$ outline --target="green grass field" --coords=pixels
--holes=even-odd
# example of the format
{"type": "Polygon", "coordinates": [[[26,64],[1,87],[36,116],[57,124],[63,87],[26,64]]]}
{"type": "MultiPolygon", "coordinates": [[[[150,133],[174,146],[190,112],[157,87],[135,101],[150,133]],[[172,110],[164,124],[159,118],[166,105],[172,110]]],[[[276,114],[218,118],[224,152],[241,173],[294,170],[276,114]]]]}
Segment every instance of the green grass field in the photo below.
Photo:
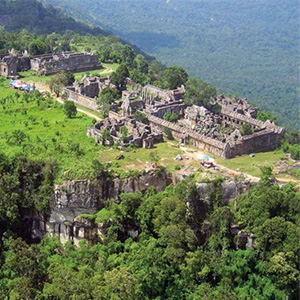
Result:
{"type": "Polygon", "coordinates": [[[89,171],[89,167],[93,159],[97,158],[100,146],[95,144],[93,139],[89,139],[86,135],[87,126],[92,125],[92,119],[84,115],[79,113],[75,118],[69,119],[65,116],[62,105],[50,99],[45,100],[41,99],[37,101],[33,100],[26,102],[22,94],[17,100],[15,97],[7,98],[4,104],[3,95],[1,92],[0,101],[0,149],[9,155],[26,153],[30,157],[36,159],[42,159],[51,158],[57,160],[59,167],[58,179],[67,178],[85,177],[89,171]],[[7,140],[13,140],[17,130],[25,134],[25,140],[20,139],[12,143],[8,143],[7,140]]]}
{"type": "Polygon", "coordinates": [[[268,152],[260,153],[256,153],[254,158],[247,155],[240,156],[230,159],[223,159],[219,157],[214,157],[216,160],[216,162],[226,167],[234,170],[239,171],[258,177],[261,175],[260,166],[273,166],[276,161],[280,161],[285,155],[282,150],[277,150],[268,152]]]}
{"type": "Polygon", "coordinates": [[[36,82],[40,82],[46,84],[50,81],[49,80],[55,75],[46,76],[42,75],[37,75],[35,71],[33,70],[28,70],[30,71],[23,72],[19,72],[20,77],[21,77],[20,79],[25,82],[29,82],[31,81],[36,82]]]}
{"type": "MultiPolygon", "coordinates": [[[[79,80],[86,74],[94,75],[98,75],[104,77],[110,75],[118,68],[119,64],[115,63],[109,64],[107,63],[103,63],[103,67],[101,69],[89,71],[81,72],[74,73],[76,81],[77,80],[79,80]],[[107,72],[103,72],[108,69],[111,69],[107,72]]],[[[30,70],[26,72],[19,72],[20,77],[21,75],[21,80],[25,82],[41,82],[39,83],[47,84],[49,81],[54,75],[45,76],[41,75],[37,75],[35,71],[34,70],[30,70]]]]}
{"type": "Polygon", "coordinates": [[[102,68],[98,70],[94,70],[90,71],[80,72],[74,73],[76,81],[77,80],[81,80],[82,77],[86,74],[95,75],[103,77],[105,77],[112,74],[112,72],[116,71],[117,67],[118,69],[119,64],[115,63],[111,64],[102,63],[103,67],[102,68]],[[106,72],[104,72],[108,69],[111,69],[106,72]]]}
{"type": "Polygon", "coordinates": [[[15,95],[13,94],[20,93],[16,90],[15,90],[8,88],[8,85],[10,80],[5,79],[1,77],[0,78],[0,101],[3,97],[4,98],[8,96],[15,95]]]}
{"type": "Polygon", "coordinates": [[[118,160],[115,158],[122,152],[117,149],[96,145],[94,139],[86,137],[86,130],[88,126],[92,125],[92,119],[83,114],[78,113],[76,117],[71,119],[67,118],[63,110],[63,106],[52,99],[28,97],[23,93],[19,93],[6,87],[8,81],[3,81],[0,85],[0,149],[10,156],[25,153],[30,157],[34,159],[56,159],[59,167],[57,179],[59,183],[62,179],[84,178],[90,175],[91,165],[93,160],[98,158],[102,163],[112,162],[112,168],[121,173],[134,169],[139,171],[148,167],[151,165],[149,156],[151,152],[156,152],[160,158],[160,164],[166,166],[168,170],[173,171],[175,166],[182,164],[174,159],[177,154],[182,154],[182,151],[173,144],[162,143],[156,145],[155,149],[134,149],[124,153],[124,159],[118,160]],[[17,93],[19,97],[14,96],[17,93]]]}
{"type": "MultiPolygon", "coordinates": [[[[154,149],[136,149],[122,152],[118,149],[96,145],[93,139],[86,136],[86,127],[92,125],[92,119],[85,115],[78,113],[77,118],[69,119],[65,116],[62,105],[51,99],[25,100],[23,94],[7,87],[9,80],[0,79],[0,149],[11,155],[26,152],[31,158],[52,158],[57,160],[59,167],[58,180],[72,178],[84,178],[89,174],[92,161],[98,158],[103,163],[112,162],[112,168],[121,173],[131,170],[142,170],[150,167],[150,152],[156,152],[160,159],[159,164],[164,166],[170,171],[174,171],[176,167],[185,164],[192,165],[192,162],[184,162],[173,159],[179,154],[185,153],[177,147],[177,141],[157,144],[154,149]],[[21,130],[26,136],[26,140],[18,144],[10,145],[6,142],[13,134],[14,130],[21,130]],[[117,156],[122,153],[125,159],[118,160],[117,156]],[[19,95],[18,99],[15,95],[19,95]]],[[[285,155],[280,149],[265,153],[256,153],[254,158],[246,155],[230,159],[223,159],[215,156],[216,163],[233,170],[243,172],[257,177],[261,175],[260,166],[272,165],[277,161],[281,160],[285,155]]],[[[46,80],[39,76],[35,77],[31,72],[27,72],[27,80],[46,80]]],[[[84,109],[100,117],[102,114],[84,109]]],[[[195,151],[199,150],[191,148],[195,151]]]]}
{"type": "Polygon", "coordinates": [[[176,143],[164,143],[155,144],[155,148],[151,149],[146,149],[140,148],[132,150],[128,152],[121,152],[120,150],[112,148],[107,148],[100,153],[99,156],[100,161],[104,163],[104,162],[111,161],[113,168],[119,170],[127,171],[133,169],[141,170],[151,167],[150,153],[154,152],[158,154],[159,160],[159,164],[165,167],[169,171],[175,171],[175,166],[179,166],[183,163],[180,161],[176,161],[174,158],[179,154],[184,154],[184,152],[177,147],[176,148],[176,143]],[[122,153],[124,155],[124,159],[117,160],[117,156],[122,153]]]}

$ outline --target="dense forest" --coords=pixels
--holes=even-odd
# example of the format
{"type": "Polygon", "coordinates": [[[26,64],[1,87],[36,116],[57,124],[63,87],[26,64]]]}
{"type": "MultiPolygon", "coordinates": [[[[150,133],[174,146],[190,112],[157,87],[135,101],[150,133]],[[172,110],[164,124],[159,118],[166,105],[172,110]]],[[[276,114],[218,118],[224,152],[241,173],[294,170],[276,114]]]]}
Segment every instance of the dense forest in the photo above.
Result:
{"type": "Polygon", "coordinates": [[[122,1],[88,0],[84,1],[76,0],[45,0],[51,3],[62,7],[65,11],[82,20],[87,20],[112,31],[154,56],[167,65],[179,65],[185,67],[191,76],[195,76],[204,80],[217,87],[219,92],[246,97],[265,110],[270,110],[278,115],[279,122],[299,128],[298,113],[299,92],[297,88],[299,63],[297,50],[299,42],[298,29],[299,9],[297,0],[274,1],[270,0],[264,1],[258,0],[252,1],[202,0],[172,1],[154,0],[148,0],[138,1],[134,0],[122,1]]]}
{"type": "MultiPolygon", "coordinates": [[[[0,299],[38,299],[77,300],[136,299],[201,299],[205,300],[226,299],[236,300],[241,299],[270,300],[298,299],[299,271],[297,267],[299,248],[299,194],[291,183],[281,188],[272,182],[271,170],[267,168],[263,169],[260,183],[245,194],[239,197],[234,205],[225,206],[220,188],[222,178],[218,178],[210,182],[210,193],[208,199],[201,198],[193,178],[188,178],[176,187],[169,187],[163,192],[157,194],[151,188],[143,193],[130,193],[122,194],[120,204],[110,201],[105,201],[103,209],[93,215],[84,216],[106,228],[106,233],[102,242],[89,247],[84,241],[76,248],[70,243],[63,245],[55,238],[45,237],[40,244],[27,244],[23,217],[37,210],[41,213],[46,214],[56,166],[46,161],[33,161],[23,157],[8,157],[1,153],[0,175],[0,220],[1,224],[0,263],[0,299]],[[245,232],[253,233],[256,237],[255,249],[248,249],[231,231],[232,224],[240,224],[245,232]],[[130,227],[139,232],[138,238],[132,238],[127,234],[130,227]]],[[[97,180],[104,180],[107,175],[102,166],[95,167],[95,174],[103,174],[97,180]]]]}
{"type": "Polygon", "coordinates": [[[19,1],[21,0],[14,1],[4,0],[0,0],[0,26],[2,26],[8,31],[20,31],[24,29],[39,34],[50,34],[54,32],[59,33],[64,33],[68,30],[74,31],[78,33],[85,34],[99,35],[102,34],[108,34],[108,32],[103,30],[98,27],[92,27],[74,20],[74,19],[68,16],[60,10],[56,9],[52,6],[45,7],[41,2],[33,0],[19,1]]]}

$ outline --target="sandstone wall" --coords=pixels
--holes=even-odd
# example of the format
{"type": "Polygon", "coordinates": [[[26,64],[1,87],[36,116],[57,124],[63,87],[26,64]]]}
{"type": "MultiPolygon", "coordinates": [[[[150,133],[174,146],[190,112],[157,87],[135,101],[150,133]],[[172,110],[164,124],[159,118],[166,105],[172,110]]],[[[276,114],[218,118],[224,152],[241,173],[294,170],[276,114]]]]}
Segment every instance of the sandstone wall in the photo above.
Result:
{"type": "Polygon", "coordinates": [[[68,87],[67,87],[62,90],[68,95],[68,100],[72,100],[73,101],[77,104],[90,109],[94,110],[98,110],[98,106],[96,100],[92,98],[87,97],[75,92],[72,88],[68,87]]]}
{"type": "Polygon", "coordinates": [[[178,125],[173,123],[151,115],[147,115],[152,128],[157,131],[164,132],[164,128],[169,128],[175,138],[184,143],[190,143],[194,146],[200,149],[204,150],[213,154],[221,157],[228,158],[228,156],[226,148],[226,144],[223,143],[195,132],[191,129],[184,127],[178,125]]]}

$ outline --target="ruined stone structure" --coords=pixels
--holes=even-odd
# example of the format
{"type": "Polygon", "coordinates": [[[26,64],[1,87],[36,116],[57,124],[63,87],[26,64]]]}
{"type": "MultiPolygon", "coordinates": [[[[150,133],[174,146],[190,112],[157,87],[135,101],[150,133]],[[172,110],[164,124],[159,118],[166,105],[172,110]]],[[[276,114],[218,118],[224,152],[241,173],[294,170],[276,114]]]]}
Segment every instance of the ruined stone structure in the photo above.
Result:
{"type": "Polygon", "coordinates": [[[254,120],[257,116],[258,109],[254,107],[249,104],[247,99],[245,98],[237,99],[239,98],[230,98],[223,95],[220,95],[214,99],[216,103],[220,104],[223,108],[225,108],[230,111],[245,115],[246,116],[250,118],[254,118],[254,120]]]}
{"type": "Polygon", "coordinates": [[[65,87],[64,89],[63,87],[63,92],[69,100],[74,101],[74,103],[78,104],[89,109],[97,111],[98,109],[97,99],[88,97],[75,92],[75,88],[73,87],[65,87]]]}
{"type": "Polygon", "coordinates": [[[66,53],[54,54],[49,54],[37,56],[31,59],[31,68],[41,75],[49,75],[58,73],[63,70],[67,71],[76,72],[80,72],[98,69],[102,66],[99,61],[99,55],[90,53],[86,53],[64,52],[66,53]]]}
{"type": "MultiPolygon", "coordinates": [[[[274,124],[269,121],[263,122],[256,119],[257,109],[251,106],[246,99],[231,99],[224,96],[220,96],[212,99],[212,103],[217,103],[222,106],[220,114],[216,114],[203,107],[193,105],[187,107],[182,99],[185,91],[184,87],[171,91],[166,91],[149,85],[144,87],[136,86],[136,91],[127,91],[123,93],[123,101],[122,110],[123,116],[130,116],[134,111],[139,110],[143,112],[148,117],[152,130],[158,133],[164,133],[166,128],[170,129],[174,137],[178,139],[183,143],[190,143],[195,146],[214,154],[226,158],[231,158],[237,155],[247,154],[255,152],[268,151],[275,149],[284,135],[285,129],[274,124]],[[163,120],[164,115],[168,112],[173,112],[178,116],[179,120],[176,124],[163,120]],[[240,129],[244,124],[250,124],[253,133],[242,137],[240,129]]],[[[131,86],[135,85],[131,82],[131,86]]]]}
{"type": "Polygon", "coordinates": [[[74,84],[75,92],[84,96],[86,96],[92,98],[98,97],[98,96],[102,89],[103,89],[107,87],[113,88],[117,88],[111,82],[109,77],[105,77],[105,78],[97,76],[93,76],[85,75],[80,82],[76,81],[74,84]]]}
{"type": "Polygon", "coordinates": [[[173,112],[181,118],[184,114],[185,105],[182,99],[185,91],[184,87],[179,88],[174,90],[164,90],[151,85],[147,85],[143,87],[134,83],[128,79],[127,81],[131,86],[135,86],[134,90],[127,91],[123,91],[122,96],[122,112],[123,116],[129,116],[139,109],[139,111],[144,110],[145,113],[153,115],[162,118],[168,112],[173,112]]]}
{"type": "Polygon", "coordinates": [[[161,100],[167,102],[175,101],[178,100],[183,99],[184,93],[185,95],[185,88],[186,87],[182,86],[179,88],[172,90],[165,90],[152,85],[146,85],[143,89],[143,98],[150,101],[153,100],[161,100]]]}
{"type": "MultiPolygon", "coordinates": [[[[226,158],[231,158],[240,155],[273,150],[277,147],[284,134],[285,129],[274,124],[269,121],[263,122],[254,118],[257,116],[257,108],[252,107],[246,99],[231,99],[227,97],[221,96],[212,99],[212,104],[216,103],[222,106],[220,113],[216,114],[203,107],[195,105],[187,106],[182,99],[185,92],[184,86],[175,90],[165,90],[149,85],[143,87],[127,79],[127,83],[134,89],[129,91],[123,91],[122,96],[122,116],[115,113],[114,118],[129,120],[132,115],[137,111],[141,112],[148,118],[150,127],[152,133],[161,134],[165,134],[167,127],[172,135],[182,143],[187,143],[218,156],[226,158]],[[179,120],[174,124],[163,119],[165,114],[169,112],[177,114],[179,120]],[[240,129],[245,124],[249,124],[253,133],[242,136],[240,129]]],[[[88,129],[88,135],[95,136],[92,129],[88,129]]],[[[116,137],[115,131],[111,136],[116,137]]],[[[95,127],[95,134],[99,130],[95,127]]]]}
{"type": "Polygon", "coordinates": [[[94,127],[89,127],[87,131],[87,135],[94,138],[96,142],[105,145],[111,146],[115,144],[126,147],[130,145],[134,145],[137,147],[149,148],[153,148],[155,143],[163,142],[163,135],[160,133],[153,133],[150,126],[137,121],[132,118],[128,117],[122,117],[116,113],[110,111],[109,117],[98,123],[94,127]]]}
{"type": "Polygon", "coordinates": [[[117,88],[111,82],[109,77],[105,77],[105,78],[97,76],[93,76],[85,75],[80,82],[76,81],[72,87],[64,87],[64,93],[68,99],[73,101],[78,104],[93,110],[98,110],[97,98],[102,89],[108,87],[113,88],[117,88]]]}
{"type": "Polygon", "coordinates": [[[0,76],[2,76],[8,78],[13,78],[18,77],[18,72],[27,71],[31,68],[30,59],[28,54],[26,50],[24,51],[22,55],[18,55],[14,49],[10,50],[8,55],[5,56],[0,59],[0,76]]]}
{"type": "Polygon", "coordinates": [[[138,92],[134,91],[123,91],[122,94],[122,107],[121,105],[122,111],[122,115],[125,116],[129,116],[133,114],[133,113],[137,111],[141,111],[145,108],[145,104],[143,100],[140,98],[138,98],[138,92]]]}

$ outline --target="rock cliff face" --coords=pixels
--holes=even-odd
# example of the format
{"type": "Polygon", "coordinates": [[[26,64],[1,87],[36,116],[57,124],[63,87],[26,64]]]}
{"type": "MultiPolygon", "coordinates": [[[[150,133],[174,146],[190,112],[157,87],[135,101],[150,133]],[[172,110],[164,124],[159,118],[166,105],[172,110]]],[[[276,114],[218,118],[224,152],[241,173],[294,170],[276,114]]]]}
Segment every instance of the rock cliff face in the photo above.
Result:
{"type": "Polygon", "coordinates": [[[165,171],[158,172],[153,170],[146,173],[135,178],[131,177],[122,179],[118,177],[107,180],[100,180],[93,181],[87,180],[74,180],[65,182],[60,185],[56,185],[51,205],[51,216],[46,220],[41,220],[40,223],[34,222],[33,234],[38,237],[47,232],[51,237],[57,235],[63,244],[69,240],[73,240],[76,245],[80,240],[85,239],[92,241],[100,234],[92,221],[78,216],[85,214],[92,214],[99,210],[103,207],[103,202],[108,199],[114,199],[117,203],[121,193],[126,193],[143,191],[150,187],[154,187],[157,192],[164,190],[166,186],[172,183],[171,179],[165,171]]]}
{"type": "MultiPolygon", "coordinates": [[[[163,171],[160,172],[150,171],[144,175],[141,175],[136,178],[131,177],[122,179],[117,177],[107,180],[98,180],[94,181],[86,180],[74,180],[65,182],[60,185],[56,185],[51,205],[51,214],[47,220],[41,220],[33,222],[33,228],[32,232],[36,238],[40,238],[43,234],[47,233],[51,236],[58,236],[62,243],[72,240],[77,246],[81,239],[86,239],[91,243],[99,241],[105,232],[105,228],[101,228],[101,224],[95,224],[93,220],[86,218],[80,216],[84,214],[92,214],[99,210],[103,207],[103,202],[108,199],[114,199],[117,203],[121,193],[137,192],[145,190],[150,187],[154,187],[157,192],[163,191],[167,185],[172,184],[171,176],[163,171]]],[[[245,181],[238,181],[229,180],[223,182],[219,188],[221,195],[225,204],[236,198],[236,196],[248,190],[250,183],[245,181]]],[[[207,203],[211,202],[212,183],[197,183],[197,190],[201,199],[207,203]]],[[[202,208],[199,208],[199,217],[201,217],[202,208]]],[[[135,231],[132,235],[136,235],[135,231]]]]}

